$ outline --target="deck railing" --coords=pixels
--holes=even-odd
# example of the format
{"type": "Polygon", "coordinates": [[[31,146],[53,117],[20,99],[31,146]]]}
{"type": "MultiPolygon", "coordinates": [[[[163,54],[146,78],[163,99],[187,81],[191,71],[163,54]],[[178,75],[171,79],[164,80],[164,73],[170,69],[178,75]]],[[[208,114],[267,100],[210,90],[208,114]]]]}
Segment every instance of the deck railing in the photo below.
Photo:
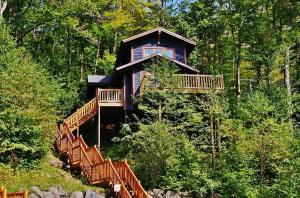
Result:
{"type": "Polygon", "coordinates": [[[98,89],[99,98],[99,102],[102,103],[122,103],[123,101],[123,90],[121,89],[98,89]]]}
{"type": "Polygon", "coordinates": [[[123,162],[119,162],[114,164],[114,166],[116,169],[120,177],[124,182],[125,184],[130,186],[134,191],[134,194],[138,197],[143,198],[147,198],[147,194],[141,185],[139,180],[138,180],[127,162],[127,161],[123,162]]]}
{"type": "Polygon", "coordinates": [[[82,107],[80,108],[75,112],[65,119],[65,121],[71,131],[71,132],[81,125],[87,120],[94,116],[97,112],[97,102],[96,98],[94,98],[91,100],[82,107]]]}
{"type": "MultiPolygon", "coordinates": [[[[56,145],[61,154],[67,155],[68,159],[72,165],[77,166],[81,168],[82,172],[88,180],[92,183],[97,183],[108,182],[112,188],[114,184],[121,184],[121,189],[120,198],[131,198],[131,196],[123,182],[119,176],[113,165],[110,160],[105,161],[99,152],[94,150],[94,148],[89,148],[85,143],[81,136],[76,137],[71,133],[65,131],[64,133],[69,135],[64,135],[58,131],[56,135],[56,145]],[[99,180],[100,177],[103,180],[99,180]]],[[[60,128],[65,128],[64,126],[60,128]]]]}
{"type": "Polygon", "coordinates": [[[172,82],[174,83],[174,86],[172,87],[161,86],[157,80],[156,80],[154,75],[151,75],[147,74],[149,75],[144,75],[141,82],[141,91],[142,93],[146,91],[156,91],[160,89],[168,89],[172,88],[172,90],[185,93],[206,93],[210,91],[220,91],[224,89],[224,82],[223,75],[202,75],[180,74],[176,74],[172,76],[173,78],[172,82]]]}
{"type": "Polygon", "coordinates": [[[0,198],[28,198],[28,192],[27,190],[22,192],[19,192],[7,193],[7,190],[3,187],[1,187],[0,190],[0,198]]]}
{"type": "Polygon", "coordinates": [[[88,115],[93,114],[97,111],[97,106],[96,97],[86,104],[88,107],[83,107],[77,111],[77,113],[71,115],[72,119],[68,118],[60,126],[58,131],[56,135],[55,143],[57,148],[60,153],[67,156],[69,161],[73,167],[80,167],[83,173],[91,184],[96,184],[104,182],[108,182],[112,185],[117,184],[121,185],[120,198],[130,198],[132,197],[128,190],[127,190],[126,186],[130,187],[134,193],[134,197],[141,198],[147,198],[148,196],[147,192],[143,188],[134,174],[127,163],[120,165],[121,163],[114,164],[109,160],[105,160],[100,153],[96,146],[88,147],[84,141],[81,136],[76,137],[72,134],[72,129],[67,125],[77,125],[73,123],[80,123],[85,122],[88,115]],[[80,118],[83,120],[72,121],[74,116],[76,118],[80,118]],[[95,108],[91,111],[90,108],[95,108]],[[86,112],[86,115],[82,114],[86,112]]]}

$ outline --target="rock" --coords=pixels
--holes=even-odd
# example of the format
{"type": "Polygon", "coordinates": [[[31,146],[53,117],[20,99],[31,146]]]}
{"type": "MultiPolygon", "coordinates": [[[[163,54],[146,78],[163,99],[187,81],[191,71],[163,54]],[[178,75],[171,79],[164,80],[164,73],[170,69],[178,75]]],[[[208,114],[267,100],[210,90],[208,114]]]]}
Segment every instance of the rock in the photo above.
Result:
{"type": "Polygon", "coordinates": [[[161,194],[157,194],[153,197],[156,198],[163,198],[163,195],[161,194]]]}
{"type": "Polygon", "coordinates": [[[54,186],[56,187],[51,187],[47,190],[50,192],[56,197],[59,198],[68,198],[68,196],[66,192],[65,192],[61,186],[54,186]]]}
{"type": "Polygon", "coordinates": [[[90,190],[87,190],[85,193],[85,198],[105,198],[105,196],[104,195],[100,195],[90,190]]]}
{"type": "Polygon", "coordinates": [[[150,190],[147,191],[147,192],[150,196],[154,196],[154,192],[150,190]]]}
{"type": "Polygon", "coordinates": [[[167,191],[166,196],[166,198],[181,198],[181,196],[175,192],[173,191],[167,191]]]}
{"type": "Polygon", "coordinates": [[[221,194],[217,193],[213,193],[213,196],[211,197],[216,198],[221,198],[222,197],[221,194]]]}
{"type": "Polygon", "coordinates": [[[42,191],[42,198],[56,198],[58,197],[54,197],[56,196],[54,195],[50,192],[42,191]]]}
{"type": "Polygon", "coordinates": [[[165,192],[161,189],[154,189],[152,190],[155,195],[161,194],[160,195],[164,193],[165,192]]]}
{"type": "Polygon", "coordinates": [[[43,198],[40,196],[36,193],[31,193],[29,196],[29,198],[43,198]]]}
{"type": "Polygon", "coordinates": [[[84,196],[82,192],[78,191],[74,191],[71,195],[70,198],[84,198],[84,196]]]}
{"type": "Polygon", "coordinates": [[[51,160],[50,162],[51,166],[58,168],[62,168],[64,164],[62,161],[55,160],[51,160]]]}
{"type": "Polygon", "coordinates": [[[31,192],[34,194],[36,194],[36,196],[42,197],[42,191],[38,188],[40,187],[34,186],[33,185],[30,189],[30,193],[31,192]]]}
{"type": "Polygon", "coordinates": [[[186,198],[191,197],[189,193],[187,192],[178,192],[178,195],[183,198],[186,198]]]}

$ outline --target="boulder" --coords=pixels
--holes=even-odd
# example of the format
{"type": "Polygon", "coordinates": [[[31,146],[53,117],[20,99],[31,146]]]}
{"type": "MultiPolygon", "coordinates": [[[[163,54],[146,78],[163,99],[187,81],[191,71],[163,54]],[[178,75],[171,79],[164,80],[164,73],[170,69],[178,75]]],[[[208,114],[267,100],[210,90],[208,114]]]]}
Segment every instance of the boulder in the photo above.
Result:
{"type": "Polygon", "coordinates": [[[43,191],[42,192],[42,198],[58,198],[54,196],[56,195],[53,195],[51,192],[43,191]]]}
{"type": "Polygon", "coordinates": [[[68,198],[68,196],[66,192],[65,192],[61,186],[56,186],[54,187],[49,187],[48,191],[52,193],[55,197],[60,198],[68,198]]]}
{"type": "Polygon", "coordinates": [[[36,194],[31,196],[37,196],[42,197],[42,191],[38,188],[40,187],[34,186],[32,186],[29,191],[33,193],[31,194],[36,194]]]}
{"type": "Polygon", "coordinates": [[[31,193],[29,196],[29,198],[43,198],[40,196],[36,193],[31,193]]]}
{"type": "Polygon", "coordinates": [[[160,195],[164,193],[165,192],[161,189],[153,189],[152,192],[156,195],[160,194],[160,195]]]}
{"type": "Polygon", "coordinates": [[[147,192],[150,196],[154,196],[154,192],[152,190],[148,190],[147,192]]]}
{"type": "Polygon", "coordinates": [[[70,198],[84,198],[84,196],[82,192],[78,191],[74,191],[71,195],[70,198]]]}
{"type": "Polygon", "coordinates": [[[166,198],[181,198],[181,196],[175,192],[173,191],[167,191],[166,196],[166,198]]]}
{"type": "Polygon", "coordinates": [[[192,197],[190,193],[188,192],[178,192],[178,195],[183,198],[187,198],[192,197]]]}
{"type": "Polygon", "coordinates": [[[50,162],[51,166],[58,168],[62,168],[64,164],[62,161],[56,160],[51,160],[50,162]]]}
{"type": "Polygon", "coordinates": [[[94,192],[95,191],[87,190],[85,193],[85,198],[105,198],[105,196],[104,195],[100,195],[94,192]]]}

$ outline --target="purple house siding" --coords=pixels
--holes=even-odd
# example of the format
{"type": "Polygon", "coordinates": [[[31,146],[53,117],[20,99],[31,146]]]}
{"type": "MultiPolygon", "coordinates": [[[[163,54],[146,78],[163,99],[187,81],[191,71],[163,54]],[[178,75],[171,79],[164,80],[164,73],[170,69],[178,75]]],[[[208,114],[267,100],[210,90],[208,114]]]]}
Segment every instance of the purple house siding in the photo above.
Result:
{"type": "Polygon", "coordinates": [[[131,98],[132,94],[132,72],[128,72],[124,74],[125,76],[125,110],[131,110],[132,108],[132,96],[131,98]]]}
{"type": "Polygon", "coordinates": [[[141,76],[141,72],[143,69],[141,65],[140,65],[136,67],[135,67],[133,71],[133,79],[134,77],[133,84],[133,94],[134,96],[138,96],[139,94],[140,83],[141,79],[140,80],[141,76]]]}
{"type": "Polygon", "coordinates": [[[153,36],[145,38],[142,40],[138,40],[134,42],[133,43],[132,45],[133,59],[131,60],[136,61],[143,58],[143,47],[158,47],[174,48],[175,50],[175,59],[181,62],[185,63],[185,48],[184,43],[181,42],[173,39],[173,40],[167,37],[162,35],[160,39],[160,43],[158,46],[157,42],[158,40],[157,36],[153,36]]]}

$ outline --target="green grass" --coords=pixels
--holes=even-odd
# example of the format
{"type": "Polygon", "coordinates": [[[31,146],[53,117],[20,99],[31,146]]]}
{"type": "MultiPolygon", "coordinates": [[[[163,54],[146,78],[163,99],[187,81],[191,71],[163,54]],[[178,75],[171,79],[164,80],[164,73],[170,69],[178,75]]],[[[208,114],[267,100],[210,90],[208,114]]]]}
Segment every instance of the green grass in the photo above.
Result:
{"type": "Polygon", "coordinates": [[[103,193],[105,190],[102,188],[94,186],[84,184],[81,180],[73,177],[70,172],[62,169],[51,166],[50,161],[53,160],[59,160],[53,156],[54,155],[49,154],[38,169],[30,170],[16,171],[16,173],[9,167],[5,165],[0,163],[0,187],[3,186],[8,189],[8,192],[12,192],[23,191],[30,188],[32,186],[38,186],[42,190],[46,190],[52,186],[62,186],[65,191],[69,193],[75,191],[79,191],[92,190],[99,193],[103,193]]]}

